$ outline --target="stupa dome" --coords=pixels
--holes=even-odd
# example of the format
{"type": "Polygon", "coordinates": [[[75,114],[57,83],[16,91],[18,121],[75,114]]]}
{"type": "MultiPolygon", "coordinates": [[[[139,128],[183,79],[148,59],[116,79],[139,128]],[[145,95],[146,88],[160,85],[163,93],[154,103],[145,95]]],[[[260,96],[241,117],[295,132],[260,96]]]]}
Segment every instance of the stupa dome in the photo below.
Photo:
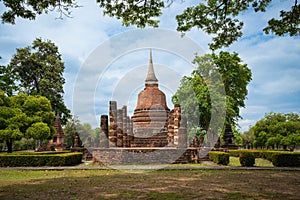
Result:
{"type": "Polygon", "coordinates": [[[158,87],[158,81],[155,75],[152,59],[152,51],[150,51],[150,59],[148,71],[145,82],[145,88],[138,94],[138,98],[136,107],[134,111],[134,115],[132,117],[133,122],[135,131],[135,136],[147,135],[147,133],[154,134],[161,133],[166,127],[167,120],[169,111],[170,111],[167,105],[166,100],[166,96],[158,87]]]}
{"type": "Polygon", "coordinates": [[[147,76],[145,82],[145,86],[144,90],[139,93],[138,96],[137,105],[135,109],[135,111],[142,110],[148,110],[152,109],[154,110],[158,109],[169,110],[166,103],[166,96],[158,87],[158,81],[155,75],[152,59],[152,51],[150,51],[150,59],[148,71],[147,76]]]}

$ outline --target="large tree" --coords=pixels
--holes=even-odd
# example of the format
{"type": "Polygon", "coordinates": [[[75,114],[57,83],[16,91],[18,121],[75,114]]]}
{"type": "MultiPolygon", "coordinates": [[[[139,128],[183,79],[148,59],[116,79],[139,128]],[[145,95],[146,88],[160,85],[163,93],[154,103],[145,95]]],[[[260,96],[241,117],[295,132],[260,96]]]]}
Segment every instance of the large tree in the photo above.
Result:
{"type": "Polygon", "coordinates": [[[197,69],[193,71],[191,77],[183,77],[181,84],[175,95],[173,97],[173,102],[181,104],[183,112],[188,117],[188,125],[195,125],[190,129],[195,129],[209,131],[208,129],[211,122],[212,115],[215,113],[214,117],[218,117],[218,112],[220,112],[221,106],[225,106],[225,121],[226,125],[235,125],[240,116],[240,108],[245,106],[244,102],[248,93],[247,86],[251,79],[251,71],[246,64],[243,64],[237,53],[220,52],[219,54],[207,54],[201,57],[197,56],[194,61],[194,65],[198,65],[197,69]],[[224,86],[225,93],[222,93],[219,87],[224,86]],[[222,105],[222,98],[225,98],[226,104],[222,105]],[[221,79],[213,78],[219,74],[221,79]],[[190,119],[199,121],[189,121],[190,119]]]}
{"type": "Polygon", "coordinates": [[[43,13],[47,13],[50,11],[54,11],[54,10],[59,12],[59,18],[62,18],[65,14],[65,16],[69,16],[71,13],[71,9],[74,8],[78,7],[76,0],[0,0],[0,2],[2,1],[5,6],[6,6],[7,10],[6,10],[1,14],[2,22],[5,23],[10,23],[14,24],[17,17],[33,20],[35,19],[37,15],[39,15],[43,13]]]}
{"type": "Polygon", "coordinates": [[[3,91],[0,90],[0,141],[5,142],[7,146],[9,154],[12,150],[12,146],[14,141],[22,140],[20,139],[25,138],[32,138],[38,140],[48,139],[56,132],[53,126],[53,122],[55,115],[51,110],[51,106],[50,102],[47,98],[40,96],[29,96],[24,94],[20,94],[16,96],[9,97],[5,95],[3,91]]]}
{"type": "Polygon", "coordinates": [[[14,74],[10,71],[12,70],[7,67],[8,66],[4,66],[0,65],[0,90],[4,91],[5,94],[9,96],[12,96],[14,91],[16,91],[18,89],[15,83],[15,79],[14,74]]]}
{"type": "MultiPolygon", "coordinates": [[[[177,31],[184,32],[188,31],[194,27],[199,28],[209,34],[213,35],[213,40],[210,46],[211,49],[215,49],[224,46],[229,46],[240,37],[242,36],[243,22],[239,19],[239,15],[248,10],[253,10],[255,12],[264,12],[269,8],[271,3],[276,1],[268,0],[201,0],[193,6],[186,8],[183,13],[176,16],[177,24],[178,22],[177,31]]],[[[139,27],[151,26],[158,27],[159,21],[157,17],[161,16],[163,11],[167,12],[168,10],[163,8],[170,7],[175,0],[125,0],[121,1],[117,0],[97,0],[102,8],[104,8],[104,14],[121,19],[124,25],[136,25],[139,27]]],[[[268,21],[268,25],[263,30],[266,34],[273,33],[280,36],[288,34],[291,36],[295,36],[300,35],[300,7],[298,0],[294,0],[291,6],[290,10],[281,10],[279,19],[272,18],[268,21]]]]}
{"type": "Polygon", "coordinates": [[[44,41],[38,38],[33,41],[32,45],[24,48],[18,48],[16,53],[11,60],[8,66],[8,70],[16,77],[16,81],[19,85],[19,91],[25,93],[29,95],[39,95],[47,97],[50,100],[52,108],[55,113],[60,115],[63,124],[65,123],[70,115],[70,111],[69,111],[64,103],[63,98],[64,91],[63,88],[63,84],[66,82],[63,76],[64,68],[64,63],[62,62],[61,55],[58,50],[58,47],[52,42],[48,40],[44,41]]]}
{"type": "MultiPolygon", "coordinates": [[[[200,0],[192,6],[186,8],[183,13],[176,16],[177,24],[177,30],[181,32],[186,32],[194,28],[200,28],[205,32],[213,36],[213,40],[209,47],[215,49],[230,45],[240,37],[242,36],[243,21],[239,20],[239,16],[248,10],[255,13],[260,12],[265,12],[271,7],[271,3],[281,3],[274,0],[200,0]]],[[[148,26],[158,27],[159,23],[159,17],[163,12],[168,12],[168,8],[177,0],[95,0],[103,10],[104,14],[121,19],[124,26],[135,25],[142,28],[148,26]]],[[[16,17],[26,18],[31,20],[35,19],[37,15],[55,10],[60,12],[60,18],[63,16],[69,16],[73,8],[80,7],[75,0],[33,0],[29,1],[23,0],[1,0],[8,9],[1,14],[2,23],[15,23],[16,17]]],[[[268,24],[263,30],[266,34],[273,33],[279,36],[287,35],[294,36],[300,35],[300,6],[297,0],[292,0],[290,10],[281,10],[279,19],[272,18],[268,20],[268,24]]]]}
{"type": "Polygon", "coordinates": [[[263,148],[268,147],[275,148],[281,146],[285,147],[295,148],[296,145],[300,145],[300,118],[298,114],[294,113],[289,113],[285,114],[281,113],[275,113],[271,112],[266,114],[265,117],[258,121],[255,125],[251,127],[250,131],[253,131],[255,137],[254,142],[254,146],[263,148]]]}

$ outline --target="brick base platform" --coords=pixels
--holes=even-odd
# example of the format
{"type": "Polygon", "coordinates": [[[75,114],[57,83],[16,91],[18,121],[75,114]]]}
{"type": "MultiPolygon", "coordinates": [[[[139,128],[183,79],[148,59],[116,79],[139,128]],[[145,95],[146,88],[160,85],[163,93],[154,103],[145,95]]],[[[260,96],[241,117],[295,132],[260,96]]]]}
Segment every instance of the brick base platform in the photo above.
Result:
{"type": "Polygon", "coordinates": [[[203,156],[205,158],[199,158],[200,153],[199,149],[195,148],[179,149],[181,148],[158,148],[152,147],[154,148],[97,148],[93,149],[93,163],[106,164],[104,165],[123,164],[160,164],[183,163],[198,163],[203,160],[207,159],[207,157],[203,156]]]}

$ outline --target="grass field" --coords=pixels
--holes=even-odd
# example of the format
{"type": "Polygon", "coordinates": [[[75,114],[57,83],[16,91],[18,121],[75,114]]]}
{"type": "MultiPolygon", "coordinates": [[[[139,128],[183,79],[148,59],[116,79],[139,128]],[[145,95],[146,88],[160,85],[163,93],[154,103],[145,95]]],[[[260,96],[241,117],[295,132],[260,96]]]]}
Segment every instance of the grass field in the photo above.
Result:
{"type": "Polygon", "coordinates": [[[299,171],[252,170],[162,170],[143,173],[129,173],[113,170],[73,170],[51,171],[28,171],[6,170],[0,170],[0,199],[6,200],[13,199],[45,199],[49,200],[54,199],[188,199],[260,199],[299,199],[300,175],[299,171]]]}
{"type": "MultiPolygon", "coordinates": [[[[255,161],[255,165],[253,166],[262,167],[273,167],[273,166],[272,162],[269,161],[265,159],[260,158],[256,158],[255,161]]],[[[230,166],[241,166],[240,161],[239,163],[239,158],[237,157],[230,157],[229,167],[230,166]]]]}

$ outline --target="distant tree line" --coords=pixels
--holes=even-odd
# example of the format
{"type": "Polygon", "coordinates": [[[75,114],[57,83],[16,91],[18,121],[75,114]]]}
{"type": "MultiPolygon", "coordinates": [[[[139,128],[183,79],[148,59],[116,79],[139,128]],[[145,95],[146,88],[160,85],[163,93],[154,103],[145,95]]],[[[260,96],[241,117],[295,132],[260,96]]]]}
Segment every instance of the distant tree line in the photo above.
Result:
{"type": "Polygon", "coordinates": [[[277,113],[272,112],[266,114],[265,117],[260,120],[253,126],[247,131],[240,135],[242,139],[242,143],[241,145],[245,148],[258,148],[267,149],[265,148],[274,149],[288,149],[292,150],[296,148],[295,147],[300,145],[300,116],[296,113],[287,113],[289,114],[277,113]]]}
{"type": "Polygon", "coordinates": [[[99,139],[100,128],[98,127],[94,129],[92,127],[89,123],[81,123],[78,117],[76,116],[72,116],[72,118],[70,118],[66,124],[63,129],[64,130],[65,140],[64,140],[67,146],[70,147],[74,146],[74,137],[76,132],[78,133],[83,144],[86,147],[94,146],[95,143],[99,142],[100,137],[99,139]]]}

